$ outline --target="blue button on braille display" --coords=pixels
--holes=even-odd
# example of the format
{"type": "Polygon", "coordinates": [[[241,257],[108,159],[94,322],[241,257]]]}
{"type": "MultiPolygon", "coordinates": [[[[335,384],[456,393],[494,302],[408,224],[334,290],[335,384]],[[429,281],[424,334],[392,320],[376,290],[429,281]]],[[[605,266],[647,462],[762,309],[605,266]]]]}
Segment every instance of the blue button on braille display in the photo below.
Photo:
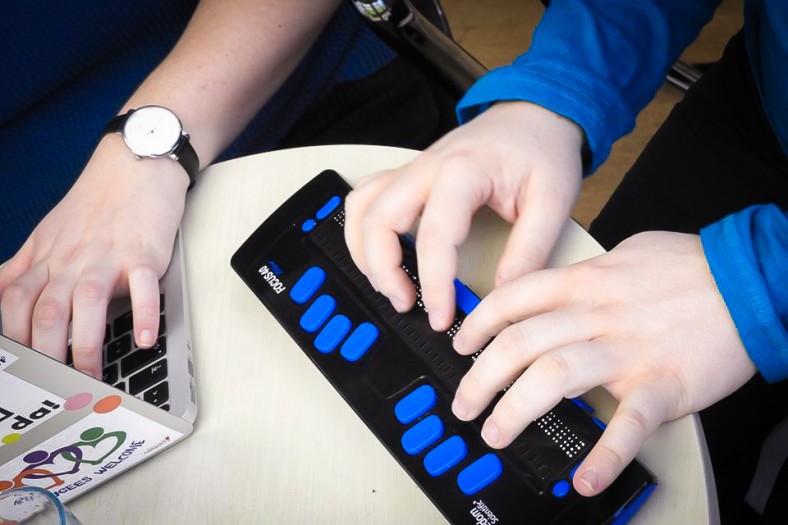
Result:
{"type": "Polygon", "coordinates": [[[453,467],[465,458],[468,451],[467,446],[461,437],[455,435],[441,443],[425,455],[424,460],[424,466],[428,473],[434,477],[441,475],[453,467]]]}
{"type": "Polygon", "coordinates": [[[360,359],[369,349],[373,343],[377,340],[379,333],[378,327],[368,322],[365,322],[356,327],[340,349],[340,353],[347,361],[354,362],[360,359]]]}
{"type": "Polygon", "coordinates": [[[458,307],[462,312],[468,315],[472,312],[481,301],[479,297],[474,293],[464,284],[460,280],[454,279],[455,296],[455,300],[458,307]]]}
{"type": "Polygon", "coordinates": [[[317,211],[316,216],[318,220],[322,220],[326,217],[340,204],[341,200],[339,196],[333,196],[317,211]]]}
{"type": "Polygon", "coordinates": [[[308,219],[303,222],[301,227],[302,231],[307,233],[311,231],[317,225],[316,221],[310,218],[311,219],[308,219]]]}
{"type": "Polygon", "coordinates": [[[314,301],[304,313],[300,320],[300,325],[302,329],[309,333],[313,333],[323,325],[333,312],[337,304],[335,299],[328,295],[321,295],[314,301]]]}
{"type": "Polygon", "coordinates": [[[467,495],[474,494],[496,480],[503,473],[503,465],[498,456],[492,453],[487,453],[469,465],[460,472],[457,479],[458,485],[462,492],[467,495]]]}
{"type": "Polygon", "coordinates": [[[580,397],[570,398],[570,399],[574,404],[588,412],[590,414],[594,414],[595,410],[592,406],[587,403],[580,397]]]}
{"type": "Polygon", "coordinates": [[[573,480],[574,476],[578,469],[580,465],[580,464],[576,465],[571,469],[571,470],[569,474],[569,478],[573,480]]]}
{"type": "Polygon", "coordinates": [[[443,434],[445,428],[441,419],[436,415],[431,415],[417,423],[407,430],[402,436],[401,441],[404,450],[411,455],[416,455],[437,441],[443,434]]]}
{"type": "Polygon", "coordinates": [[[318,351],[324,353],[328,353],[333,351],[345,337],[349,331],[351,326],[351,322],[345,315],[336,315],[330,320],[320,332],[315,339],[314,344],[318,351]]]}
{"type": "Polygon", "coordinates": [[[326,277],[326,272],[321,268],[316,266],[312,266],[301,276],[291,289],[290,294],[291,299],[298,304],[302,304],[308,301],[325,281],[326,277]]]}
{"type": "Polygon", "coordinates": [[[559,480],[553,485],[552,489],[552,493],[555,497],[562,498],[566,496],[569,492],[571,487],[570,483],[566,480],[559,480]]]}
{"type": "Polygon", "coordinates": [[[408,424],[417,419],[433,408],[437,401],[437,394],[434,388],[429,385],[422,385],[417,388],[404,397],[396,404],[394,409],[395,415],[400,422],[404,424],[408,424]]]}

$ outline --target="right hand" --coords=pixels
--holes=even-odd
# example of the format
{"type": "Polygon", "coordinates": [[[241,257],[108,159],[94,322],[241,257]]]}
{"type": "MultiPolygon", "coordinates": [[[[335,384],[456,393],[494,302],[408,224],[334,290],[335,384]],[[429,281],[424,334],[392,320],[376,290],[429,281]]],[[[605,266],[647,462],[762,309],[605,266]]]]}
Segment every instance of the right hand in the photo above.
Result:
{"type": "Polygon", "coordinates": [[[183,212],[189,179],[182,167],[169,159],[135,159],[117,136],[108,136],[103,141],[70,191],[39,224],[16,255],[0,267],[0,305],[4,335],[62,361],[66,358],[69,321],[72,321],[72,350],[74,367],[99,379],[102,373],[102,349],[108,303],[114,295],[131,293],[135,341],[139,347],[150,347],[156,342],[159,319],[159,280],[168,266],[176,233],[183,212]]]}
{"type": "Polygon", "coordinates": [[[397,235],[407,233],[421,217],[416,240],[422,295],[433,330],[447,330],[454,318],[455,304],[453,281],[457,272],[457,249],[468,236],[472,215],[485,204],[514,226],[497,266],[495,282],[497,286],[545,265],[578,196],[582,177],[581,155],[584,133],[576,124],[537,105],[520,101],[498,103],[470,122],[450,132],[407,165],[365,178],[347,197],[345,237],[353,260],[375,288],[388,297],[398,311],[407,311],[415,303],[415,288],[401,267],[401,251],[397,235]]]}
{"type": "Polygon", "coordinates": [[[652,231],[631,236],[609,252],[565,267],[533,272],[494,290],[466,317],[452,344],[459,353],[467,356],[484,349],[459,384],[452,406],[453,413],[464,422],[477,418],[503,389],[507,389],[483,422],[481,436],[490,447],[500,449],[510,445],[523,430],[565,398],[573,398],[601,385],[620,403],[603,433],[572,478],[577,492],[590,497],[609,487],[660,424],[700,410],[731,394],[757,373],[710,271],[699,235],[652,231]]]}

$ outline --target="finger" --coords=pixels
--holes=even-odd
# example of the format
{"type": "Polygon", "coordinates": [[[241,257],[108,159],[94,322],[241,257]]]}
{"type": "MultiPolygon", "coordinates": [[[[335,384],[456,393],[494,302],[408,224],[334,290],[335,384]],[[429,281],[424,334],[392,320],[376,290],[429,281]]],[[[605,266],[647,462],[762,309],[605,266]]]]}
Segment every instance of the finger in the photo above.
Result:
{"type": "Polygon", "coordinates": [[[49,280],[49,274],[47,266],[42,263],[34,266],[11,282],[5,287],[0,305],[0,313],[3,323],[3,331],[6,336],[26,345],[31,345],[32,328],[31,322],[36,301],[49,280]]]}
{"type": "Polygon", "coordinates": [[[422,298],[429,315],[430,324],[434,330],[442,331],[450,328],[455,316],[455,300],[454,279],[457,275],[458,265],[458,248],[468,236],[473,215],[487,199],[490,191],[485,185],[481,175],[453,162],[448,162],[442,169],[442,173],[448,173],[452,176],[436,176],[434,185],[423,211],[417,234],[418,271],[422,292],[422,298]]]}
{"type": "Polygon", "coordinates": [[[65,361],[66,357],[68,341],[68,327],[71,316],[72,294],[76,280],[73,275],[61,273],[55,276],[51,276],[50,280],[40,293],[33,310],[32,321],[31,345],[34,349],[61,361],[65,361]]]}
{"type": "Polygon", "coordinates": [[[382,194],[369,205],[361,226],[361,233],[364,255],[368,271],[367,276],[374,287],[389,299],[397,310],[401,312],[406,311],[414,305],[416,295],[413,283],[402,268],[402,253],[399,236],[407,232],[417,221],[427,197],[426,178],[407,174],[394,179],[386,190],[384,199],[382,194]]]}
{"type": "Polygon", "coordinates": [[[107,308],[113,293],[113,285],[117,278],[117,272],[108,267],[98,266],[85,271],[76,284],[73,297],[72,344],[72,352],[75,368],[84,372],[96,378],[101,378],[103,369],[102,350],[106,324],[107,308]]]}
{"type": "Polygon", "coordinates": [[[566,310],[560,310],[542,314],[522,322],[514,324],[503,330],[484,350],[460,382],[452,407],[454,413],[460,420],[471,420],[476,418],[500,391],[510,384],[541,355],[551,350],[591,339],[596,335],[594,327],[590,321],[590,317],[566,310]]]}
{"type": "Polygon", "coordinates": [[[138,347],[143,348],[150,348],[156,343],[160,316],[160,298],[159,279],[157,273],[150,264],[140,264],[129,269],[129,289],[131,298],[135,340],[138,347]]]}
{"type": "Polygon", "coordinates": [[[496,288],[482,300],[464,321],[453,342],[454,349],[465,356],[477,351],[489,340],[509,325],[548,311],[556,310],[568,303],[567,270],[562,268],[545,270],[528,274],[496,288]]]}
{"type": "Polygon", "coordinates": [[[364,256],[362,231],[361,224],[366,215],[366,210],[371,203],[389,184],[397,172],[393,170],[381,172],[365,177],[358,182],[354,188],[345,198],[345,206],[346,218],[344,230],[345,240],[352,259],[356,265],[365,275],[368,271],[366,260],[364,256]]]}
{"type": "Polygon", "coordinates": [[[399,173],[399,168],[394,168],[392,169],[386,169],[381,171],[366,175],[357,180],[354,185],[353,190],[354,191],[381,183],[388,184],[388,182],[383,182],[384,179],[390,179],[392,177],[396,177],[396,174],[399,173]]]}
{"type": "Polygon", "coordinates": [[[502,448],[509,445],[525,428],[529,424],[549,411],[565,397],[574,397],[589,390],[594,387],[609,382],[615,375],[618,368],[618,364],[611,353],[605,352],[607,343],[595,341],[569,345],[552,351],[539,357],[514,383],[498,402],[484,424],[482,430],[482,437],[492,448],[502,448]]]}
{"type": "Polygon", "coordinates": [[[573,484],[578,493],[585,496],[593,496],[607,488],[634,458],[644,442],[668,416],[668,406],[654,385],[644,384],[629,392],[623,398],[600,439],[579,467],[573,480],[573,484]]]}
{"type": "Polygon", "coordinates": [[[544,185],[540,185],[538,178],[532,178],[527,189],[527,200],[522,206],[519,217],[515,222],[503,252],[499,260],[495,282],[497,286],[515,279],[529,272],[544,268],[563,229],[576,197],[569,191],[563,188],[556,190],[544,185]]]}
{"type": "Polygon", "coordinates": [[[27,242],[17,254],[0,266],[0,296],[4,295],[6,287],[29,269],[32,264],[32,249],[27,248],[27,242]]]}

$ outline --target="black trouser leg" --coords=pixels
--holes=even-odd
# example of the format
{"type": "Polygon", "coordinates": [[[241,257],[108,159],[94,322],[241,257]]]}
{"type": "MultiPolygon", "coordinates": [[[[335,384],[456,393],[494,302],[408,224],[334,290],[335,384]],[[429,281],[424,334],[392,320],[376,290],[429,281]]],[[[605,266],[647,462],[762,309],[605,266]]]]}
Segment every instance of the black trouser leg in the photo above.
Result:
{"type": "Polygon", "coordinates": [[[410,63],[407,59],[400,57],[370,77],[340,84],[305,114],[279,145],[280,148],[332,144],[369,144],[424,149],[457,125],[454,107],[458,100],[447,92],[435,78],[410,63]]]}

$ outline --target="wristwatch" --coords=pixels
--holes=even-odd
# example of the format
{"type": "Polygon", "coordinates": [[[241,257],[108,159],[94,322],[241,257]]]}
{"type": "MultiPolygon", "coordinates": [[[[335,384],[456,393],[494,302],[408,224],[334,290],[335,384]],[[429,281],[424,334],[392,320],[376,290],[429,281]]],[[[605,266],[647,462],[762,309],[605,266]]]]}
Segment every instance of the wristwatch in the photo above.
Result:
{"type": "Polygon", "coordinates": [[[199,169],[199,161],[196,152],[190,143],[189,138],[177,116],[169,109],[154,104],[133,109],[110,120],[104,131],[105,135],[112,132],[121,134],[125,143],[137,159],[168,157],[180,163],[187,173],[190,179],[189,188],[194,184],[196,175],[199,169]]]}

